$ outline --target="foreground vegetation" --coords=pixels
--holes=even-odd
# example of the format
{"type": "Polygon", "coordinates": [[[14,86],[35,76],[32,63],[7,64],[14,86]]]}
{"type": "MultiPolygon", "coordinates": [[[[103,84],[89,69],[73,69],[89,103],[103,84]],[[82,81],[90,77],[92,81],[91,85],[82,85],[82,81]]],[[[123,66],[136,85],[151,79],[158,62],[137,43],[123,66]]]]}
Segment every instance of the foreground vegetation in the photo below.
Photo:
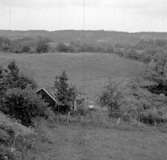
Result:
{"type": "MultiPolygon", "coordinates": [[[[103,91],[99,96],[99,105],[109,108],[106,110],[100,109],[90,110],[83,106],[79,106],[77,112],[69,117],[66,115],[57,114],[53,107],[51,111],[46,103],[39,97],[35,93],[36,83],[30,78],[21,72],[16,63],[13,61],[7,65],[1,67],[1,75],[0,79],[1,85],[1,110],[4,114],[0,113],[2,118],[0,126],[0,138],[1,142],[0,155],[2,160],[8,159],[13,160],[49,159],[53,157],[57,159],[113,159],[149,159],[166,159],[166,153],[164,149],[166,134],[159,131],[166,132],[166,100],[164,96],[156,95],[145,88],[142,88],[137,78],[118,78],[114,79],[107,84],[103,91]],[[144,124],[157,125],[156,129],[144,124]],[[6,122],[4,126],[3,121],[6,122]],[[119,117],[120,121],[118,122],[119,117]]],[[[66,72],[62,72],[59,76],[56,76],[55,81],[56,96],[59,103],[64,106],[69,107],[77,95],[73,86],[69,85],[66,72]]],[[[161,76],[160,78],[158,70],[154,70],[154,66],[162,69],[166,63],[158,63],[161,61],[155,61],[155,65],[151,66],[148,76],[144,77],[148,80],[152,79],[155,83],[164,85],[166,76],[162,76],[165,71],[161,70],[161,76]],[[156,72],[157,78],[155,77],[156,72]]]]}

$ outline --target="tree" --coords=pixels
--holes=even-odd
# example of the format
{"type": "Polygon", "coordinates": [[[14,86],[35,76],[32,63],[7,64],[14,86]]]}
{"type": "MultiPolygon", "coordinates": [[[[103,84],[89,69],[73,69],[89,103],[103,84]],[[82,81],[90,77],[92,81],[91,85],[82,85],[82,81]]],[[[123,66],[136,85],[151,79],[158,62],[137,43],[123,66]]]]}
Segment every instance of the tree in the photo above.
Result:
{"type": "Polygon", "coordinates": [[[155,55],[152,59],[150,63],[149,63],[145,73],[144,78],[145,78],[156,83],[158,85],[167,86],[167,54],[163,52],[156,54],[155,55]]]}
{"type": "Polygon", "coordinates": [[[9,88],[19,88],[24,89],[28,86],[32,88],[36,88],[36,84],[34,80],[29,78],[30,77],[25,76],[24,74],[20,72],[20,70],[17,65],[15,61],[13,61],[9,63],[7,67],[6,74],[5,72],[4,79],[6,83],[8,89],[9,88]]]}
{"type": "Polygon", "coordinates": [[[10,62],[6,68],[4,67],[0,67],[0,92],[1,96],[0,97],[0,102],[3,98],[3,96],[8,89],[15,88],[25,89],[25,88],[29,87],[34,89],[37,86],[34,80],[28,77],[21,73],[15,61],[11,61],[13,62],[10,62]]]}
{"type": "Polygon", "coordinates": [[[55,85],[54,83],[55,89],[55,96],[57,100],[61,106],[64,106],[66,111],[71,109],[71,108],[73,105],[77,95],[77,92],[75,87],[70,85],[68,82],[68,77],[66,72],[64,71],[59,75],[61,76],[56,76],[55,81],[55,85]]]}
{"type": "MultiPolygon", "coordinates": [[[[108,108],[109,112],[109,116],[113,116],[114,115],[112,114],[117,112],[119,115],[120,111],[120,100],[122,97],[122,95],[120,91],[119,93],[117,86],[118,88],[117,84],[114,83],[114,82],[110,82],[105,86],[104,90],[101,95],[100,95],[98,100],[101,106],[106,107],[108,108]]],[[[118,114],[117,116],[119,116],[118,114]]]]}
{"type": "Polygon", "coordinates": [[[47,108],[47,104],[30,88],[22,89],[18,88],[14,88],[12,89],[8,89],[4,96],[3,102],[1,107],[1,111],[8,115],[21,121],[22,124],[26,126],[29,126],[33,124],[33,119],[37,117],[41,117],[45,116],[45,113],[47,108]]]}

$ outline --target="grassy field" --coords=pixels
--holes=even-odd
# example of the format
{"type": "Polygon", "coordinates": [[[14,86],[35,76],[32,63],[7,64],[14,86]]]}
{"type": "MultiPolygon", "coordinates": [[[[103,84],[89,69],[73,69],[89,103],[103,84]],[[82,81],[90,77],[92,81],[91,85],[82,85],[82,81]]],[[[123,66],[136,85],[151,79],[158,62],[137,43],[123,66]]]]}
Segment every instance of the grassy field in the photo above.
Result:
{"type": "Polygon", "coordinates": [[[109,129],[96,127],[77,125],[59,125],[55,128],[49,129],[45,129],[48,139],[49,137],[49,142],[43,142],[38,144],[38,153],[37,160],[54,160],[52,159],[59,160],[166,160],[167,158],[166,150],[167,144],[167,137],[166,133],[161,133],[155,129],[146,129],[141,131],[139,130],[127,130],[115,128],[109,129]]]}
{"type": "Polygon", "coordinates": [[[101,90],[108,78],[125,77],[135,77],[140,75],[144,68],[143,64],[138,62],[118,57],[118,56],[114,55],[86,53],[77,54],[67,53],[68,54],[63,53],[41,54],[43,55],[35,54],[31,55],[25,54],[4,54],[0,53],[0,64],[3,64],[10,60],[15,59],[20,65],[27,73],[28,75],[33,76],[38,83],[42,87],[48,87],[53,86],[54,77],[62,71],[65,70],[68,72],[71,82],[79,87],[83,92],[87,93],[89,97],[95,97],[101,90]]]}

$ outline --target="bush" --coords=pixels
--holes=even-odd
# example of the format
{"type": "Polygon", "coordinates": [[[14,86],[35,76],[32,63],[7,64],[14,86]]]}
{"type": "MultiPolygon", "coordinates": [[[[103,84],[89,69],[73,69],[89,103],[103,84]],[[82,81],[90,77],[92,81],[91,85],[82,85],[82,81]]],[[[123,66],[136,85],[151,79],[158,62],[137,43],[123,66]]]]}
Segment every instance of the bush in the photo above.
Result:
{"type": "Polygon", "coordinates": [[[45,112],[47,107],[47,104],[43,102],[43,100],[39,97],[36,94],[32,89],[28,88],[24,89],[15,88],[13,89],[8,89],[3,99],[1,110],[2,111],[6,114],[18,120],[20,120],[23,125],[28,126],[33,125],[33,119],[37,117],[44,116],[45,116],[45,112]]]}

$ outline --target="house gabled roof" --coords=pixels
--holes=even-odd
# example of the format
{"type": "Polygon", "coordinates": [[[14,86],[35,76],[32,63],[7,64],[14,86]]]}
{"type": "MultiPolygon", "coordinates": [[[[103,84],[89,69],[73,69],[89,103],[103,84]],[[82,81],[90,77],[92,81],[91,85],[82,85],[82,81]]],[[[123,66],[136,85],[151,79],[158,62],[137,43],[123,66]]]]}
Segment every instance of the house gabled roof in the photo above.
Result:
{"type": "Polygon", "coordinates": [[[41,88],[37,89],[36,93],[37,93],[42,90],[46,93],[47,93],[48,96],[54,101],[56,101],[54,102],[58,104],[58,103],[56,99],[55,100],[54,93],[50,91],[52,90],[50,89],[44,88],[41,88]]]}

